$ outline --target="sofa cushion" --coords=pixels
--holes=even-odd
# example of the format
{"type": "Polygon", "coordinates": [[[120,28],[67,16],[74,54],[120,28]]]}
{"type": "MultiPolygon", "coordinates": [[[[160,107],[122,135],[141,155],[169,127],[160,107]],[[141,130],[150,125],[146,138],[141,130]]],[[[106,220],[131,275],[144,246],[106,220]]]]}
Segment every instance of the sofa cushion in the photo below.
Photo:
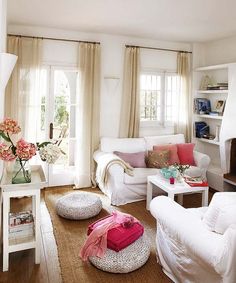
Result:
{"type": "Polygon", "coordinates": [[[137,152],[146,151],[146,147],[145,140],[142,138],[118,138],[102,137],[101,140],[100,146],[100,150],[104,152],[108,152],[110,153],[116,151],[118,151],[128,153],[133,153],[137,152]]]}
{"type": "Polygon", "coordinates": [[[115,154],[123,160],[131,165],[132,167],[137,168],[146,168],[145,157],[146,152],[127,153],[125,153],[117,151],[114,151],[114,155],[115,154]]]}
{"type": "Polygon", "coordinates": [[[146,184],[147,182],[147,177],[152,175],[156,175],[159,169],[153,168],[134,168],[133,172],[133,176],[131,176],[125,173],[124,176],[124,183],[128,185],[141,184],[146,184]]]}
{"type": "Polygon", "coordinates": [[[173,144],[184,143],[185,141],[184,135],[182,134],[178,134],[174,135],[158,136],[154,136],[144,137],[144,139],[146,143],[146,149],[148,150],[152,150],[154,145],[158,145],[173,144]]]}
{"type": "MultiPolygon", "coordinates": [[[[236,206],[236,192],[224,192],[220,193],[215,193],[207,210],[203,218],[203,222],[207,227],[209,230],[215,232],[220,231],[224,231],[228,226],[227,227],[222,223],[221,223],[221,219],[223,219],[222,221],[224,221],[224,217],[223,218],[222,212],[224,214],[228,207],[232,206],[236,206]]],[[[235,224],[235,219],[230,219],[233,220],[235,224]]]]}
{"type": "Polygon", "coordinates": [[[235,224],[236,224],[236,206],[234,203],[233,205],[229,205],[221,208],[219,210],[218,216],[215,225],[215,232],[219,233],[220,234],[224,234],[224,233],[230,225],[235,224]]]}
{"type": "Polygon", "coordinates": [[[178,155],[180,162],[181,165],[187,165],[185,164],[191,165],[195,165],[193,153],[193,150],[195,145],[192,143],[180,143],[182,144],[177,144],[178,154],[178,155]]]}
{"type": "Polygon", "coordinates": [[[179,159],[177,151],[177,145],[175,144],[169,144],[167,145],[159,145],[153,146],[153,150],[157,152],[163,151],[164,150],[168,150],[170,151],[170,155],[168,163],[170,164],[168,165],[173,165],[173,164],[181,162],[179,160],[179,159]]]}
{"type": "Polygon", "coordinates": [[[148,168],[162,168],[168,166],[170,157],[170,151],[168,150],[164,150],[159,152],[153,151],[148,151],[148,153],[146,159],[146,163],[148,168]]]}

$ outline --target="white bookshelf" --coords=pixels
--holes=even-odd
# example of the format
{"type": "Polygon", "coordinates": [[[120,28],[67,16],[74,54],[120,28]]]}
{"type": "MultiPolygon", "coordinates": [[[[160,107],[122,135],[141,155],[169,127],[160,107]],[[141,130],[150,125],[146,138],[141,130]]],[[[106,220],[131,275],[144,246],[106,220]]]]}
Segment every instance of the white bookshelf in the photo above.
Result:
{"type": "Polygon", "coordinates": [[[196,138],[197,141],[198,139],[198,141],[206,143],[211,144],[218,146],[220,145],[220,143],[214,140],[207,139],[201,138],[196,138]]]}
{"type": "Polygon", "coordinates": [[[207,119],[222,120],[223,118],[223,116],[208,115],[206,114],[195,114],[196,117],[206,119],[207,119]]]}
{"type": "Polygon", "coordinates": [[[228,89],[226,90],[197,90],[197,93],[200,94],[213,94],[211,95],[216,94],[227,94],[228,93],[228,89]]]}

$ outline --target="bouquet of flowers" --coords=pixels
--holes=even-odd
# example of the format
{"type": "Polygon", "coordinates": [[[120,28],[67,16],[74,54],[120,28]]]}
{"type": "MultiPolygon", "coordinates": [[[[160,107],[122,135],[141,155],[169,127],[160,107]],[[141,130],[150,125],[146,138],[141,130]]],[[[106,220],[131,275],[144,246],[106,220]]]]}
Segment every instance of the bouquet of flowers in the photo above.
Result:
{"type": "Polygon", "coordinates": [[[39,154],[42,160],[48,163],[55,163],[59,156],[63,153],[56,143],[49,142],[37,143],[35,144],[27,142],[22,138],[20,139],[14,145],[11,135],[17,134],[21,132],[21,128],[15,120],[7,118],[0,124],[0,137],[6,141],[4,142],[0,142],[0,159],[6,161],[12,161],[16,160],[16,165],[17,169],[13,172],[12,183],[27,183],[31,182],[30,168],[28,165],[28,160],[32,158],[36,153],[37,149],[39,152],[39,154]]]}

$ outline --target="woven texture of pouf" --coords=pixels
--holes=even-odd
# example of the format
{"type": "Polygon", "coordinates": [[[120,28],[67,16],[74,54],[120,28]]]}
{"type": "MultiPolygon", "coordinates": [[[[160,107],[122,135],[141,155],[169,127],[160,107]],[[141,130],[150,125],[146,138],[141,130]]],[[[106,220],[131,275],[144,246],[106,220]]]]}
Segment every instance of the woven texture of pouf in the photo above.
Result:
{"type": "Polygon", "coordinates": [[[69,219],[76,220],[88,219],[96,215],[101,211],[102,207],[102,203],[100,198],[94,195],[87,193],[72,193],[62,197],[57,201],[56,206],[57,213],[62,217],[69,219]]]}
{"type": "Polygon", "coordinates": [[[104,257],[101,258],[94,256],[89,257],[90,262],[96,267],[101,270],[112,273],[128,273],[133,271],[143,266],[147,261],[149,257],[150,253],[150,245],[145,235],[143,235],[137,240],[133,243],[124,249],[118,252],[108,249],[107,250],[104,257]]]}

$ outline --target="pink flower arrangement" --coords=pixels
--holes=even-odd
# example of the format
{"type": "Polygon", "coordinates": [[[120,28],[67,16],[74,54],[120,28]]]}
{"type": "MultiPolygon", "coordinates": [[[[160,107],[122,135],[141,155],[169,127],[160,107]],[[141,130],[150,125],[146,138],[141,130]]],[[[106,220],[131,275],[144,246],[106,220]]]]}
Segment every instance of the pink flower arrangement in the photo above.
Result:
{"type": "Polygon", "coordinates": [[[18,134],[21,130],[20,126],[18,125],[17,121],[7,118],[1,123],[0,124],[0,135],[8,144],[4,143],[0,143],[0,159],[4,160],[5,161],[12,161],[16,159],[17,158],[21,160],[28,160],[32,158],[36,153],[36,147],[34,144],[26,142],[26,141],[21,138],[18,142],[14,145],[10,136],[13,134],[18,134]]]}

